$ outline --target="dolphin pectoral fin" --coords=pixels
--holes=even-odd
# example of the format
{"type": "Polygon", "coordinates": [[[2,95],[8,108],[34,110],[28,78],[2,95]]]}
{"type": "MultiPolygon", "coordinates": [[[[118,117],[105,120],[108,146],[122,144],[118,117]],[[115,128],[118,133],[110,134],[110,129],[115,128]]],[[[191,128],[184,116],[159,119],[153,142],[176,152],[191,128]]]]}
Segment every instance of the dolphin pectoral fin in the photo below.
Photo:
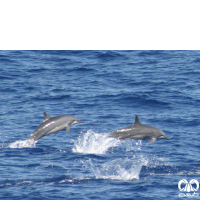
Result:
{"type": "Polygon", "coordinates": [[[152,137],[149,143],[154,143],[156,140],[157,139],[153,137],[153,139],[152,137]]]}
{"type": "Polygon", "coordinates": [[[66,132],[67,134],[70,130],[70,126],[67,126],[66,128],[66,132]]]}

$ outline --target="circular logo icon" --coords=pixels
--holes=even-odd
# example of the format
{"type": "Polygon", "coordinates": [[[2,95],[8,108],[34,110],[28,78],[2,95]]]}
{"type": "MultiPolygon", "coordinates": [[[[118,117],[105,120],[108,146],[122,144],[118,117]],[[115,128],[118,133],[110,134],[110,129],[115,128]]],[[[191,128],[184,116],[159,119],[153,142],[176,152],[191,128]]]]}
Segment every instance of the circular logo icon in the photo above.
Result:
{"type": "Polygon", "coordinates": [[[183,179],[179,181],[178,186],[179,190],[182,191],[186,192],[197,191],[199,188],[199,183],[198,181],[194,179],[190,180],[189,184],[188,181],[185,179],[183,179]]]}

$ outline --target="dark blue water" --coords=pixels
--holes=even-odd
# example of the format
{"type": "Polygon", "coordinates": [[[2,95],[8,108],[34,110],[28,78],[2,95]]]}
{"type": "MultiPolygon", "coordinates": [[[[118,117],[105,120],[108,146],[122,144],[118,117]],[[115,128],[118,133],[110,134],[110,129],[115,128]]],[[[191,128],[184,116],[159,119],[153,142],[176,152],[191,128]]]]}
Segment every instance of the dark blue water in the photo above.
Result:
{"type": "Polygon", "coordinates": [[[179,196],[178,182],[183,179],[189,180],[194,179],[200,181],[200,85],[200,51],[0,51],[0,188],[0,199],[85,199],[107,199],[111,200],[122,199],[186,199],[179,196]],[[148,144],[148,141],[121,141],[106,138],[110,132],[134,123],[135,113],[139,116],[141,122],[162,129],[171,140],[158,140],[152,144],[148,144]],[[69,133],[65,135],[65,130],[42,138],[37,143],[31,144],[26,140],[35,129],[43,120],[44,110],[51,116],[66,115],[72,115],[86,122],[82,124],[73,125],[69,133]]]}

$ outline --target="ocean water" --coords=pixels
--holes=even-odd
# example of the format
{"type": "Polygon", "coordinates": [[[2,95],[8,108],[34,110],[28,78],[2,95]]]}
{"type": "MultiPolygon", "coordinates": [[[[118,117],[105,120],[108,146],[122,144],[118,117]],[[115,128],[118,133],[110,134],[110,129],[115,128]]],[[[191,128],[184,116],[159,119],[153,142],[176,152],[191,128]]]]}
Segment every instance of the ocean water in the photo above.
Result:
{"type": "Polygon", "coordinates": [[[0,199],[49,199],[75,199],[79,200],[96,199],[120,200],[125,199],[186,199],[190,198],[199,199],[197,184],[191,184],[197,191],[181,191],[178,187],[179,181],[184,179],[189,182],[194,179],[200,182],[200,51],[0,51],[0,199]],[[142,123],[157,127],[164,131],[169,140],[158,140],[150,145],[147,140],[127,140],[123,141],[106,137],[109,133],[117,129],[128,126],[134,123],[135,113],[139,116],[142,123]],[[26,140],[34,130],[43,120],[44,110],[51,116],[72,115],[86,122],[71,126],[70,132],[66,134],[64,130],[44,137],[33,144],[26,140]]]}

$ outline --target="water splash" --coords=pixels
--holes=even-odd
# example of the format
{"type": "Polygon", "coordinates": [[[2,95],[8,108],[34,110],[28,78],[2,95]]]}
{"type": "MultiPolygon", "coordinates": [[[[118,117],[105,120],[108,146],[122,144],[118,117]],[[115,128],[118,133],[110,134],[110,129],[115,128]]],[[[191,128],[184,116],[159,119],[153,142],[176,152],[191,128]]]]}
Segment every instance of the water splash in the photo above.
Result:
{"type": "Polygon", "coordinates": [[[100,134],[96,133],[91,130],[88,130],[84,135],[79,137],[77,141],[76,139],[74,142],[74,146],[72,150],[74,153],[93,154],[104,154],[110,147],[114,147],[120,144],[119,140],[113,139],[114,138],[109,138],[108,139],[107,134],[100,134]]]}
{"type": "MultiPolygon", "coordinates": [[[[121,141],[114,138],[108,138],[106,134],[102,134],[96,133],[92,130],[88,130],[88,131],[77,139],[73,141],[74,145],[72,151],[76,153],[91,154],[105,154],[109,148],[118,146],[118,150],[121,149],[125,152],[128,157],[115,159],[111,161],[105,162],[100,162],[95,159],[90,159],[86,161],[82,161],[85,168],[89,170],[96,179],[114,179],[119,180],[126,181],[134,179],[139,179],[139,175],[143,165],[147,165],[148,159],[141,155],[141,151],[142,141],[121,141]]],[[[115,151],[112,151],[112,154],[115,154],[115,151]]]]}
{"type": "Polygon", "coordinates": [[[28,140],[20,140],[12,143],[7,146],[10,148],[32,148],[36,146],[34,145],[38,142],[37,141],[31,140],[26,139],[28,140]]]}
{"type": "Polygon", "coordinates": [[[126,159],[119,158],[105,163],[101,165],[96,165],[90,160],[88,161],[88,165],[90,168],[96,179],[113,179],[127,181],[135,179],[139,179],[139,175],[143,165],[143,163],[141,160],[137,159],[129,158],[124,158],[126,159]]]}

